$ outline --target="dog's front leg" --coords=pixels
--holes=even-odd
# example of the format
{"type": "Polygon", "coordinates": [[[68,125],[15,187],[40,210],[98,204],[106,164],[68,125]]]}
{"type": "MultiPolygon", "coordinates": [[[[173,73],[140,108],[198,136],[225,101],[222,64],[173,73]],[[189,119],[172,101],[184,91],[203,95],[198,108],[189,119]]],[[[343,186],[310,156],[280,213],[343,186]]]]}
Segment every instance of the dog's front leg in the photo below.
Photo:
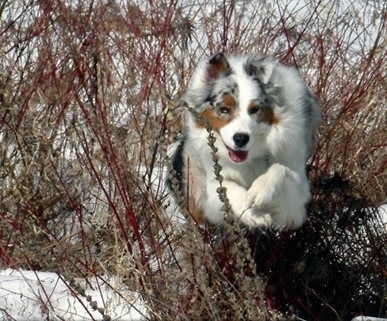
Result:
{"type": "MultiPolygon", "coordinates": [[[[260,227],[268,226],[272,223],[271,214],[263,213],[256,209],[247,207],[247,189],[235,182],[230,180],[224,180],[223,185],[226,189],[227,196],[234,214],[242,223],[249,226],[260,227]]],[[[218,194],[216,191],[219,186],[219,182],[213,181],[207,186],[209,193],[205,208],[205,215],[212,223],[221,223],[224,218],[224,212],[222,211],[223,203],[219,198],[218,194]]]]}
{"type": "Polygon", "coordinates": [[[273,223],[277,226],[299,227],[304,221],[306,217],[306,212],[305,205],[310,196],[309,187],[306,176],[303,172],[297,172],[279,163],[275,163],[268,169],[266,173],[260,176],[254,181],[247,194],[247,201],[246,206],[254,208],[261,212],[265,212],[272,217],[273,223]]]}

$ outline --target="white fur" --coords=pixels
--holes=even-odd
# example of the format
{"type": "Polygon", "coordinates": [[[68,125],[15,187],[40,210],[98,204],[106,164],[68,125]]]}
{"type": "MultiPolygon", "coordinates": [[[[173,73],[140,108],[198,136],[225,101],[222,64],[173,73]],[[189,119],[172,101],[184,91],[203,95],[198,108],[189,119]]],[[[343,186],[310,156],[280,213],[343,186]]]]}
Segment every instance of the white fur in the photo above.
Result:
{"type": "MultiPolygon", "coordinates": [[[[280,122],[271,125],[257,121],[247,113],[247,108],[250,101],[259,97],[262,93],[256,81],[245,72],[243,67],[249,56],[228,56],[227,60],[233,72],[228,79],[238,84],[239,96],[235,118],[218,131],[214,131],[219,162],[222,167],[221,175],[223,179],[222,185],[227,188],[227,195],[235,215],[243,223],[249,226],[268,226],[272,224],[278,226],[299,227],[305,221],[306,215],[305,205],[310,197],[309,186],[305,172],[305,165],[312,143],[312,132],[319,118],[319,112],[313,98],[310,102],[311,112],[309,116],[305,111],[305,97],[309,93],[296,70],[282,65],[270,58],[263,60],[265,70],[262,75],[262,83],[280,88],[283,105],[273,107],[274,115],[280,122]],[[250,139],[246,146],[240,149],[248,151],[248,158],[243,162],[233,162],[228,155],[228,148],[239,149],[233,140],[233,135],[240,132],[248,134],[250,139]]],[[[216,191],[220,184],[215,178],[211,149],[208,145],[208,134],[205,128],[199,128],[191,112],[186,112],[186,136],[184,146],[184,159],[197,168],[201,174],[197,179],[201,181],[201,188],[195,191],[196,202],[202,207],[206,218],[213,223],[222,223],[224,215],[221,209],[223,205],[216,191]]],[[[187,103],[194,108],[198,108],[199,97],[207,95],[219,84],[215,83],[210,86],[206,73],[209,64],[203,61],[198,67],[191,81],[186,97],[187,103]]]]}

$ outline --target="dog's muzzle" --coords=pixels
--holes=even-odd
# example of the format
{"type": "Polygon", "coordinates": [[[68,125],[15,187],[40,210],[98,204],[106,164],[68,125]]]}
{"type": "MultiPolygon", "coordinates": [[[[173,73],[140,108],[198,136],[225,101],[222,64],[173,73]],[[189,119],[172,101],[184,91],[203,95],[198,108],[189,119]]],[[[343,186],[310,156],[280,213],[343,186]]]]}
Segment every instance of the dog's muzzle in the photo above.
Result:
{"type": "MultiPolygon", "coordinates": [[[[235,150],[228,147],[228,154],[230,158],[233,162],[242,162],[246,160],[248,155],[248,151],[244,150],[238,150],[240,149],[235,150]]],[[[237,133],[233,135],[233,140],[237,148],[242,148],[246,146],[249,141],[249,135],[245,133],[237,133]]]]}

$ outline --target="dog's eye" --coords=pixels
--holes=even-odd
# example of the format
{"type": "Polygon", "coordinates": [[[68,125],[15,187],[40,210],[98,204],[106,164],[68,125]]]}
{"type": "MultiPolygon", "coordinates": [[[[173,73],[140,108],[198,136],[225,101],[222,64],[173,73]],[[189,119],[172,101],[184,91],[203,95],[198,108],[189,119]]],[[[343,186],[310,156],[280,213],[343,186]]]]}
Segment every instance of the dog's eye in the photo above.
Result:
{"type": "Polygon", "coordinates": [[[260,107],[256,105],[257,106],[253,106],[249,108],[249,114],[252,115],[258,113],[260,109],[260,107]]]}
{"type": "Polygon", "coordinates": [[[231,112],[231,108],[230,108],[226,106],[221,106],[219,109],[220,114],[225,115],[229,115],[231,112]]]}

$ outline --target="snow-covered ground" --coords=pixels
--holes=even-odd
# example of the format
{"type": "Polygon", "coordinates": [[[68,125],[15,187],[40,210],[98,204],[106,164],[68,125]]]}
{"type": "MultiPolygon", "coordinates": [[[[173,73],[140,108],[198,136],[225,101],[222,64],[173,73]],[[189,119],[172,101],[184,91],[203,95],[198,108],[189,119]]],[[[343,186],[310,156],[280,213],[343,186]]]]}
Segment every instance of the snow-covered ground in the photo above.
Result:
{"type": "MultiPolygon", "coordinates": [[[[75,321],[102,320],[103,316],[100,312],[92,308],[91,304],[83,297],[75,292],[64,279],[54,273],[44,272],[22,271],[18,271],[10,269],[0,271],[0,321],[5,320],[36,321],[45,319],[75,321]]],[[[122,299],[123,293],[118,294],[112,289],[100,284],[94,280],[91,283],[94,289],[89,288],[86,294],[92,297],[91,301],[96,303],[98,308],[105,307],[107,315],[114,320],[121,321],[144,321],[147,319],[145,305],[136,293],[125,293],[131,298],[127,299],[122,299]]],[[[379,318],[363,316],[358,316],[351,321],[387,321],[387,318],[379,318]]]]}
{"type": "Polygon", "coordinates": [[[358,316],[360,317],[353,318],[352,321],[386,321],[387,319],[376,318],[370,317],[358,316]]]}
{"type": "MultiPolygon", "coordinates": [[[[103,320],[103,315],[97,310],[93,309],[92,305],[96,303],[96,307],[105,309],[105,314],[113,320],[128,321],[141,321],[146,320],[146,315],[144,303],[137,294],[121,288],[118,292],[105,284],[105,280],[90,280],[85,292],[86,296],[91,296],[90,302],[84,297],[83,297],[61,277],[55,273],[27,271],[18,271],[11,269],[0,271],[0,320],[40,321],[43,320],[61,320],[74,321],[103,320]]],[[[109,285],[114,284],[114,280],[109,279],[109,285]]]]}
{"type": "Polygon", "coordinates": [[[380,217],[381,221],[383,224],[386,231],[387,233],[387,204],[383,204],[385,205],[380,206],[378,210],[380,217]]]}

